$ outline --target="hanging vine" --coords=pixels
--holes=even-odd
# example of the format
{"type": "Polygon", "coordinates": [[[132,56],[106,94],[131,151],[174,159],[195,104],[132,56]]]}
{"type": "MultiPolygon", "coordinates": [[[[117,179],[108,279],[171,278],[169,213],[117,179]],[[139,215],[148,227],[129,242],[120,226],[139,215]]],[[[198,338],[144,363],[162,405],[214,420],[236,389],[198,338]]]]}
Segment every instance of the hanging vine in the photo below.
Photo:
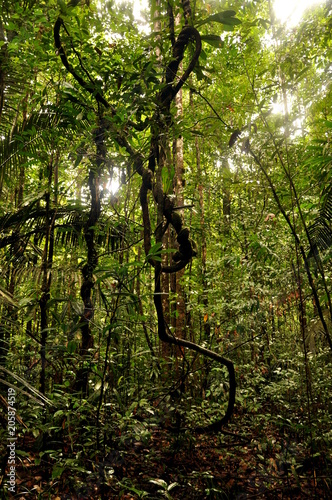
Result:
{"type": "MultiPolygon", "coordinates": [[[[223,418],[207,426],[196,428],[197,432],[217,431],[230,420],[234,410],[236,386],[234,366],[231,360],[192,342],[174,336],[165,320],[161,294],[161,274],[166,273],[176,273],[185,267],[196,254],[189,229],[184,227],[182,218],[175,210],[175,201],[164,192],[162,180],[162,157],[164,153],[165,129],[168,130],[172,125],[170,108],[173,100],[194,69],[201,52],[201,38],[199,32],[192,26],[187,25],[190,12],[190,4],[186,0],[183,4],[186,25],[182,28],[176,40],[174,34],[174,27],[171,21],[172,58],[166,69],[163,88],[156,97],[157,110],[152,117],[144,122],[143,128],[150,127],[151,132],[150,149],[147,165],[144,156],[132,148],[123,132],[117,130],[111,122],[105,120],[100,124],[96,135],[97,157],[105,157],[104,132],[109,129],[117,143],[126,150],[136,173],[142,177],[140,194],[144,231],[144,248],[148,261],[154,268],[154,301],[157,317],[159,339],[163,342],[187,348],[216,361],[227,368],[229,380],[229,392],[228,405],[223,418]],[[173,265],[164,267],[151,253],[151,228],[148,195],[151,191],[157,207],[157,228],[155,232],[155,242],[162,249],[162,237],[170,224],[176,232],[179,248],[173,256],[173,265]],[[177,76],[180,64],[184,57],[186,49],[192,41],[195,45],[194,52],[187,68],[181,76],[177,76]]],[[[63,20],[59,16],[54,27],[54,35],[55,45],[65,68],[85,90],[95,98],[99,106],[103,106],[113,117],[117,110],[111,106],[100,92],[90,76],[87,82],[68,61],[60,36],[61,27],[68,33],[63,20]]],[[[92,273],[98,260],[95,251],[93,230],[89,229],[98,218],[100,213],[100,204],[96,201],[92,202],[90,216],[85,235],[88,251],[88,263],[83,270],[84,280],[81,293],[85,306],[90,298],[90,291],[93,286],[92,273]]],[[[91,195],[93,200],[93,190],[97,189],[95,175],[91,169],[89,181],[91,195]]],[[[132,125],[137,129],[137,125],[129,122],[128,126],[132,125]]]]}

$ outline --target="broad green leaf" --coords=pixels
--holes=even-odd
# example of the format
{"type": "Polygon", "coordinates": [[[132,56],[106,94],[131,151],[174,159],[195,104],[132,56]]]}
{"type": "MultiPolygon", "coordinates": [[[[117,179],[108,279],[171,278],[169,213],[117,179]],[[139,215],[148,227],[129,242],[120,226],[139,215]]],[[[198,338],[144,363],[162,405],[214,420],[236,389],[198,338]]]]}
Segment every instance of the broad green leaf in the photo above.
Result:
{"type": "Polygon", "coordinates": [[[62,467],[57,464],[56,463],[53,467],[52,474],[52,479],[56,479],[60,477],[65,469],[66,468],[62,467]]]}
{"type": "Polygon", "coordinates": [[[203,41],[214,47],[219,48],[224,46],[224,41],[221,40],[220,35],[216,35],[210,34],[212,35],[202,35],[201,37],[202,41],[203,41]]]}
{"type": "Polygon", "coordinates": [[[207,18],[201,21],[196,25],[199,26],[210,23],[215,22],[221,23],[221,24],[234,27],[236,25],[242,24],[242,23],[239,19],[235,18],[236,12],[231,10],[228,11],[220,12],[210,16],[207,18]]]}

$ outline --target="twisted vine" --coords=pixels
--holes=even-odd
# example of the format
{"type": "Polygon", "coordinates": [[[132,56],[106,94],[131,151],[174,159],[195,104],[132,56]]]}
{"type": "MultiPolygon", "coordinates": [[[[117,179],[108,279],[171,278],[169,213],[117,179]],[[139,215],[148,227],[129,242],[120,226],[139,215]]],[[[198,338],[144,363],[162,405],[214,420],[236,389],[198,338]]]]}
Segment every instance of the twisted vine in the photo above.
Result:
{"type": "MultiPolygon", "coordinates": [[[[161,296],[161,274],[166,273],[175,273],[184,268],[196,254],[190,236],[190,230],[183,226],[182,218],[174,209],[174,202],[163,190],[161,179],[161,169],[155,172],[160,163],[160,140],[165,122],[167,127],[171,126],[170,109],[171,103],[194,69],[201,52],[201,38],[199,33],[194,27],[185,25],[175,41],[174,32],[172,36],[172,58],[166,69],[165,76],[165,85],[156,97],[157,110],[153,117],[144,125],[145,129],[150,124],[151,132],[150,152],[148,160],[148,167],[144,166],[145,160],[141,154],[133,150],[124,134],[112,128],[112,123],[104,124],[112,129],[112,134],[118,144],[126,150],[136,171],[142,178],[142,184],[140,190],[140,200],[142,211],[144,231],[144,250],[149,262],[154,268],[155,278],[154,303],[157,315],[159,339],[163,342],[187,348],[216,361],[228,369],[229,389],[228,405],[223,418],[207,426],[195,428],[195,432],[215,432],[228,423],[233,413],[235,401],[236,386],[234,365],[231,360],[221,355],[187,340],[175,337],[170,331],[165,319],[161,296]],[[151,190],[157,206],[159,223],[156,232],[156,243],[162,243],[162,237],[169,225],[173,227],[177,235],[179,249],[173,256],[174,265],[164,266],[150,255],[151,247],[151,225],[149,211],[148,194],[151,190]],[[180,78],[176,76],[186,50],[191,41],[195,42],[195,50],[188,66],[180,78]]],[[[69,62],[61,42],[60,31],[64,24],[62,18],[58,17],[54,27],[54,35],[55,45],[65,68],[73,76],[80,86],[92,95],[99,105],[103,105],[114,116],[117,112],[107,101],[97,88],[92,79],[86,82],[69,62]]]]}

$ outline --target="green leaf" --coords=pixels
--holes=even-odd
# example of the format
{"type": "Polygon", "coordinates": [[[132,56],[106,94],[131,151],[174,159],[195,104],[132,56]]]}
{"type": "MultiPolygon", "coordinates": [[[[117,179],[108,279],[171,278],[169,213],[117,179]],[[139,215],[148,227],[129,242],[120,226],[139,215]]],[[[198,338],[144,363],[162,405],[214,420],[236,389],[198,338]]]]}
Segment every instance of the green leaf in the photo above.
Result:
{"type": "Polygon", "coordinates": [[[203,72],[204,67],[203,69],[199,64],[196,64],[195,69],[194,67],[194,72],[196,75],[198,81],[203,80],[205,76],[203,72]]]}
{"type": "Polygon", "coordinates": [[[201,40],[205,42],[214,47],[219,48],[224,46],[224,41],[221,40],[220,35],[215,35],[212,34],[208,35],[203,35],[201,36],[201,40]]]}
{"type": "Polygon", "coordinates": [[[220,12],[210,16],[196,24],[199,26],[213,22],[217,22],[222,24],[225,25],[233,27],[242,23],[240,20],[234,17],[236,13],[235,11],[230,10],[228,11],[220,12]]]}
{"type": "Polygon", "coordinates": [[[72,354],[73,353],[77,350],[78,345],[76,341],[72,340],[74,341],[69,341],[67,347],[67,351],[72,354]]]}
{"type": "Polygon", "coordinates": [[[168,487],[167,490],[168,491],[170,491],[177,486],[178,486],[178,483],[176,482],[171,483],[168,487]]]}
{"type": "Polygon", "coordinates": [[[62,467],[57,464],[56,463],[53,467],[52,474],[52,479],[56,479],[60,477],[65,469],[66,468],[62,467]]]}
{"type": "Polygon", "coordinates": [[[4,302],[12,306],[17,307],[18,307],[18,304],[9,292],[4,289],[0,286],[0,301],[2,298],[3,302],[4,302]]]}
{"type": "Polygon", "coordinates": [[[30,454],[29,453],[22,450],[17,450],[16,448],[16,453],[18,456],[25,457],[29,457],[30,454]]]}
{"type": "Polygon", "coordinates": [[[172,188],[173,180],[175,172],[174,167],[171,168],[169,172],[169,170],[165,165],[162,169],[162,175],[163,189],[166,193],[170,192],[171,188],[172,188]]]}
{"type": "Polygon", "coordinates": [[[58,0],[58,5],[60,9],[62,14],[66,14],[67,12],[67,6],[65,1],[63,0],[58,0]]]}
{"type": "Polygon", "coordinates": [[[156,478],[158,479],[153,479],[148,482],[150,482],[157,485],[162,487],[166,489],[167,489],[167,485],[166,481],[165,481],[162,479],[156,478]]]}
{"type": "Polygon", "coordinates": [[[270,21],[263,19],[261,19],[261,18],[257,20],[260,25],[265,29],[269,29],[271,25],[270,21]]]}
{"type": "Polygon", "coordinates": [[[299,81],[303,79],[305,75],[310,68],[311,67],[307,66],[302,70],[301,70],[299,74],[297,75],[296,80],[296,81],[300,82],[299,81]]]}
{"type": "Polygon", "coordinates": [[[160,243],[156,243],[155,245],[151,247],[149,254],[147,257],[152,257],[156,258],[156,256],[160,256],[162,248],[162,244],[160,243]]]}
{"type": "Polygon", "coordinates": [[[53,416],[53,420],[54,419],[63,415],[64,413],[64,411],[63,410],[59,410],[55,412],[53,416]]]}

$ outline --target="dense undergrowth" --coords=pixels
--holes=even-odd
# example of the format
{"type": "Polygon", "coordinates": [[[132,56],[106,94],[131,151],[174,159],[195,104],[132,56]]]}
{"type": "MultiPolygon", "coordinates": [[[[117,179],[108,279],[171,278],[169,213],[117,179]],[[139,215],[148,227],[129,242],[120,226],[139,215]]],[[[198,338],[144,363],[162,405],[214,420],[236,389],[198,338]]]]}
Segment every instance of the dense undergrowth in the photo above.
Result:
{"type": "MultiPolygon", "coordinates": [[[[139,392],[130,380],[120,380],[97,418],[98,390],[86,399],[69,391],[68,384],[55,384],[48,404],[43,408],[23,396],[17,396],[17,411],[24,419],[24,428],[17,423],[17,497],[22,498],[171,498],[178,499],[221,498],[329,498],[331,491],[331,432],[329,415],[331,411],[331,395],[329,354],[323,350],[310,358],[310,400],[303,384],[303,357],[301,353],[289,359],[277,362],[270,366],[256,361],[237,368],[238,385],[236,410],[231,423],[219,434],[203,434],[195,432],[195,427],[218,417],[223,409],[222,401],[228,388],[224,386],[224,374],[212,366],[207,366],[209,385],[203,392],[199,387],[200,372],[192,373],[179,390],[175,383],[170,386],[162,378],[147,377],[139,392]]],[[[2,453],[5,458],[6,431],[2,431],[2,453]]]]}

